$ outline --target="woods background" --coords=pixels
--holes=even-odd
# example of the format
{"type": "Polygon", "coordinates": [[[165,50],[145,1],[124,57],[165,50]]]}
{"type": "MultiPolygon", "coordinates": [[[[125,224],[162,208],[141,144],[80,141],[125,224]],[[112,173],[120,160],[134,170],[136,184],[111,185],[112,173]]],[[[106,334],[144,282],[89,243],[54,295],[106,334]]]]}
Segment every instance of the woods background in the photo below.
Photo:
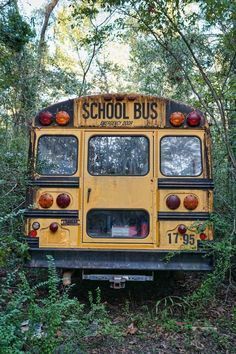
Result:
{"type": "MultiPolygon", "coordinates": [[[[27,254],[27,247],[22,241],[22,231],[27,173],[28,135],[32,118],[43,107],[64,99],[95,93],[118,92],[133,92],[158,95],[185,102],[204,111],[210,123],[213,142],[213,161],[215,189],[214,198],[215,213],[211,216],[214,224],[216,242],[210,247],[215,256],[216,264],[214,272],[197,282],[197,286],[181,299],[172,297],[172,290],[164,300],[158,295],[155,299],[155,314],[146,321],[160,321],[163,330],[176,332],[178,319],[187,319],[189,325],[200,318],[204,322],[208,317],[204,311],[210,306],[218,306],[235,292],[236,177],[236,121],[235,116],[236,60],[236,4],[230,0],[136,1],[97,1],[49,0],[36,10],[26,14],[23,1],[11,0],[0,0],[0,142],[1,146],[0,193],[1,197],[0,214],[0,258],[2,282],[0,305],[4,314],[0,321],[0,342],[3,353],[34,352],[52,353],[59,348],[69,353],[82,345],[92,323],[97,323],[97,334],[110,338],[120,333],[102,302],[99,290],[95,301],[90,294],[88,311],[76,300],[57,288],[58,279],[53,264],[49,272],[49,280],[45,281],[43,272],[35,274],[23,269],[23,262],[27,254]],[[48,320],[47,335],[34,336],[36,324],[44,322],[43,317],[48,320]],[[84,319],[78,326],[62,325],[65,318],[84,319]],[[23,334],[19,329],[24,321],[30,319],[28,330],[23,334]],[[39,280],[44,282],[43,296],[39,294],[39,280]]],[[[225,325],[230,333],[228,339],[222,340],[222,333],[216,332],[210,352],[231,352],[236,326],[235,304],[230,300],[231,306],[223,315],[227,318],[225,325]]],[[[129,320],[136,327],[131,314],[129,320]]]]}

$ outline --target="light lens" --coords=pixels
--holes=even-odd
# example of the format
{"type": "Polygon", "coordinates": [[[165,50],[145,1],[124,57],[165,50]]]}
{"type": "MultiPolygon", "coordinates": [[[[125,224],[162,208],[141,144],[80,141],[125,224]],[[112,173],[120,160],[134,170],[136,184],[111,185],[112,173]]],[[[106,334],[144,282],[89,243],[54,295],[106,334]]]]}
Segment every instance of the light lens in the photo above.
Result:
{"type": "Polygon", "coordinates": [[[178,233],[183,234],[185,234],[187,231],[187,229],[185,225],[182,224],[178,226],[178,233]]]}
{"type": "Polygon", "coordinates": [[[41,125],[47,126],[51,124],[52,122],[53,117],[52,113],[48,112],[50,111],[47,111],[39,113],[39,121],[41,125]]]}
{"type": "Polygon", "coordinates": [[[39,199],[39,205],[43,208],[49,208],[51,207],[53,203],[53,199],[52,195],[48,193],[45,193],[41,195],[39,199]]]}
{"type": "Polygon", "coordinates": [[[200,233],[200,235],[199,236],[202,241],[206,240],[207,239],[207,235],[204,233],[200,233]]]}
{"type": "Polygon", "coordinates": [[[31,230],[28,235],[30,237],[36,237],[37,235],[37,231],[35,230],[31,230]]]}
{"type": "Polygon", "coordinates": [[[184,207],[189,210],[193,210],[197,208],[198,204],[198,200],[196,196],[192,195],[189,195],[184,198],[184,207]]]}
{"type": "Polygon", "coordinates": [[[61,111],[57,112],[56,116],[55,120],[56,118],[56,122],[58,125],[62,125],[64,126],[68,124],[70,120],[70,117],[68,113],[64,111],[61,111]]]}
{"type": "Polygon", "coordinates": [[[112,95],[108,94],[107,94],[103,96],[104,101],[111,101],[112,99],[112,95]]]}
{"type": "Polygon", "coordinates": [[[117,101],[121,101],[124,100],[125,96],[126,95],[123,95],[119,94],[121,95],[116,95],[116,99],[117,101]]]}
{"type": "Polygon", "coordinates": [[[166,200],[166,204],[168,208],[173,210],[177,209],[180,205],[180,198],[176,195],[169,195],[167,199],[166,200]]]}
{"type": "Polygon", "coordinates": [[[176,127],[181,126],[183,123],[185,119],[185,117],[183,113],[179,112],[175,112],[171,114],[170,121],[171,125],[175,126],[176,127]]]}
{"type": "Polygon", "coordinates": [[[34,230],[38,230],[40,228],[40,224],[38,222],[34,222],[32,225],[32,227],[34,230]]]}
{"type": "Polygon", "coordinates": [[[49,227],[51,232],[55,233],[58,229],[58,224],[56,223],[51,223],[49,227]]]}
{"type": "Polygon", "coordinates": [[[59,195],[58,196],[56,200],[57,204],[60,208],[64,208],[68,207],[71,201],[70,196],[68,194],[64,193],[63,193],[59,195]]]}
{"type": "Polygon", "coordinates": [[[130,101],[135,101],[137,99],[137,95],[131,94],[127,96],[127,99],[130,101]]]}
{"type": "Polygon", "coordinates": [[[187,119],[187,124],[192,127],[194,127],[199,126],[202,118],[200,114],[196,111],[192,111],[192,112],[188,114],[187,119]]]}

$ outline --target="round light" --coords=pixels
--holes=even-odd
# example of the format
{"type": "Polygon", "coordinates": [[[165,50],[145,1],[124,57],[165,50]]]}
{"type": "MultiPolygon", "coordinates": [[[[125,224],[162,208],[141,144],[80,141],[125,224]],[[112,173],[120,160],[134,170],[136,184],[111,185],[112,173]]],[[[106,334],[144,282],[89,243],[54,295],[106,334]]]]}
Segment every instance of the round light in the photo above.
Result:
{"type": "Polygon", "coordinates": [[[60,111],[58,112],[57,113],[55,119],[56,119],[56,123],[59,125],[63,125],[64,126],[68,124],[70,120],[70,117],[68,113],[64,111],[60,111]]]}
{"type": "Polygon", "coordinates": [[[30,237],[36,237],[37,235],[37,231],[35,230],[31,230],[28,235],[30,237]]]}
{"type": "Polygon", "coordinates": [[[173,210],[178,208],[180,205],[180,198],[176,195],[169,195],[167,199],[166,200],[166,204],[168,208],[173,210]]]}
{"type": "Polygon", "coordinates": [[[127,96],[127,99],[130,101],[135,101],[137,99],[137,95],[133,95],[131,94],[127,96]]]}
{"type": "Polygon", "coordinates": [[[116,95],[116,99],[117,101],[121,101],[124,100],[125,96],[126,95],[116,95]]]}
{"type": "Polygon", "coordinates": [[[50,111],[47,111],[39,113],[39,121],[41,125],[47,126],[51,124],[52,122],[53,117],[52,113],[48,112],[50,111]]]}
{"type": "Polygon", "coordinates": [[[43,208],[49,208],[51,207],[53,203],[53,199],[52,195],[48,193],[45,193],[41,195],[39,199],[39,205],[43,208]]]}
{"type": "Polygon", "coordinates": [[[183,234],[185,234],[187,231],[187,229],[185,225],[182,224],[178,226],[178,233],[183,234]]]}
{"type": "Polygon", "coordinates": [[[187,124],[192,127],[200,126],[199,125],[200,123],[202,118],[200,114],[196,111],[192,111],[192,112],[188,114],[187,119],[187,124]]]}
{"type": "Polygon", "coordinates": [[[57,204],[60,208],[64,208],[68,207],[71,201],[70,196],[68,194],[64,193],[63,193],[59,195],[58,196],[56,200],[57,204]]]}
{"type": "Polygon", "coordinates": [[[189,210],[193,210],[197,208],[198,204],[198,200],[196,196],[192,195],[189,195],[184,198],[184,207],[189,210]]]}
{"type": "Polygon", "coordinates": [[[207,235],[204,233],[200,233],[200,235],[199,236],[202,241],[206,240],[207,239],[207,235]]]}
{"type": "Polygon", "coordinates": [[[171,125],[175,126],[176,127],[181,126],[183,123],[185,119],[185,117],[183,113],[179,112],[175,112],[173,113],[172,113],[170,117],[170,121],[171,125]]]}
{"type": "Polygon", "coordinates": [[[112,99],[112,95],[108,94],[107,94],[103,96],[103,99],[106,101],[111,101],[112,99]]]}
{"type": "Polygon", "coordinates": [[[51,232],[55,233],[58,229],[58,224],[54,222],[55,223],[51,223],[49,227],[51,232]]]}
{"type": "Polygon", "coordinates": [[[38,222],[34,222],[32,225],[32,227],[34,230],[38,230],[40,228],[40,224],[38,222]]]}

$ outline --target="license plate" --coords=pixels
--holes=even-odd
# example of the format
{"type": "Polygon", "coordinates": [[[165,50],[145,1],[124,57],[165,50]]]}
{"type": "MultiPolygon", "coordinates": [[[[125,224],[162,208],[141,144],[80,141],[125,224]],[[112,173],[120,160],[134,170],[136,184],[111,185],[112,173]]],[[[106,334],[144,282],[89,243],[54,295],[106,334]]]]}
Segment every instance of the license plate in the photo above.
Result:
{"type": "Polygon", "coordinates": [[[171,246],[175,247],[182,249],[197,249],[197,241],[194,234],[188,233],[190,234],[184,234],[182,235],[178,233],[173,232],[169,232],[168,234],[167,232],[167,241],[170,247],[171,246]]]}

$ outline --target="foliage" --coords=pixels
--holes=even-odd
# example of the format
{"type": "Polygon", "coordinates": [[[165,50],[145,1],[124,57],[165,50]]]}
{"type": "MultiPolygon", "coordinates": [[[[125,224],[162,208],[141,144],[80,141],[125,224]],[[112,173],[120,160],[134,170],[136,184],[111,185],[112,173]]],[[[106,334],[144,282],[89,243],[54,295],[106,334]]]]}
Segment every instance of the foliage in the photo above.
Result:
{"type": "Polygon", "coordinates": [[[7,353],[51,353],[57,350],[62,350],[63,353],[69,353],[73,350],[78,351],[84,338],[100,334],[115,337],[119,335],[118,327],[111,322],[104,304],[102,304],[100,290],[96,290],[96,300],[94,301],[92,293],[89,294],[90,305],[88,310],[75,298],[69,298],[69,292],[70,288],[59,290],[59,284],[60,280],[54,266],[53,259],[49,258],[48,280],[37,284],[32,287],[25,272],[21,271],[17,276],[17,272],[8,273],[8,277],[1,286],[0,304],[2,315],[0,321],[0,343],[2,352],[7,353]],[[9,293],[11,296],[9,300],[9,293]]]}

